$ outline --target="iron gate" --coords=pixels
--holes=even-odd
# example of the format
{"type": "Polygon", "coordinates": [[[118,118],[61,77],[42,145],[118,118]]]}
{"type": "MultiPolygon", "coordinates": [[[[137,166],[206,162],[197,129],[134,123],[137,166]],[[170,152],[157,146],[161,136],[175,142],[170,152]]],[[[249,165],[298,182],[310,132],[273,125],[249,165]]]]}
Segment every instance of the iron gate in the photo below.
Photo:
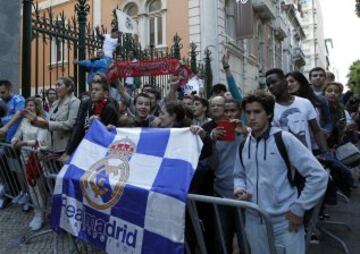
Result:
{"type": "MultiPolygon", "coordinates": [[[[60,76],[68,76],[73,78],[76,85],[75,93],[80,94],[86,90],[86,75],[85,70],[77,65],[73,64],[74,60],[90,59],[98,49],[102,48],[103,40],[103,36],[107,31],[102,27],[97,29],[93,27],[86,21],[90,8],[86,0],[77,0],[74,6],[74,16],[70,18],[66,17],[63,12],[55,16],[51,8],[40,10],[37,3],[33,4],[33,0],[23,0],[23,44],[22,67],[22,94],[26,97],[37,94],[44,95],[44,91],[48,88],[52,87],[60,76]]],[[[120,34],[118,39],[119,44],[114,53],[114,59],[118,61],[123,61],[128,60],[129,52],[133,51],[136,59],[140,60],[151,59],[175,58],[180,59],[182,46],[180,37],[176,34],[173,38],[172,46],[158,49],[151,45],[149,48],[142,48],[136,37],[129,34],[120,34]]],[[[212,80],[210,60],[211,51],[206,51],[204,61],[197,61],[197,56],[198,52],[195,44],[191,42],[189,57],[182,60],[191,67],[194,72],[202,72],[205,79],[206,91],[210,89],[212,80]]],[[[163,94],[168,88],[168,75],[163,76],[149,77],[141,77],[141,85],[149,83],[158,86],[163,94]]],[[[114,9],[113,14],[112,27],[117,27],[117,21],[114,9]]]]}

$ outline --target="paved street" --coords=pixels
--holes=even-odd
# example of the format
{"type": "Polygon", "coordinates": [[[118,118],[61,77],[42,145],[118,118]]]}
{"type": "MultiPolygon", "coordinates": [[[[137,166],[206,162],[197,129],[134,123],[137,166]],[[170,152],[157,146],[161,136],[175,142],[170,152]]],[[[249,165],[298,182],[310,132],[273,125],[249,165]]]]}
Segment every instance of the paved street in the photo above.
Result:
{"type": "MultiPolygon", "coordinates": [[[[51,233],[38,237],[28,244],[23,244],[24,240],[32,234],[28,226],[32,216],[31,212],[27,213],[23,213],[20,207],[16,206],[11,206],[6,209],[0,211],[0,254],[23,253],[51,253],[55,247],[59,253],[69,254],[75,252],[71,239],[67,236],[63,235],[55,235],[55,233],[51,233]],[[54,239],[56,236],[56,242],[54,239]]],[[[353,194],[350,204],[345,204],[340,202],[338,206],[329,208],[329,212],[333,220],[340,220],[349,224],[353,232],[349,232],[344,228],[340,226],[325,226],[332,232],[343,238],[348,245],[352,254],[360,253],[360,191],[358,188],[353,194]]],[[[336,254],[343,253],[340,245],[333,240],[323,236],[319,245],[311,245],[311,249],[310,254],[336,254]]],[[[81,253],[94,253],[94,250],[85,249],[82,245],[81,253]]]]}
{"type": "MultiPolygon", "coordinates": [[[[32,212],[24,213],[19,206],[12,206],[0,211],[0,254],[6,253],[7,254],[20,254],[41,254],[54,253],[54,249],[60,254],[67,254],[76,253],[70,237],[64,234],[59,235],[53,232],[49,232],[43,235],[33,239],[30,243],[26,244],[25,245],[24,240],[29,238],[33,233],[28,226],[33,214],[32,212]]],[[[79,245],[80,251],[82,253],[98,253],[88,246],[79,245]]],[[[46,227],[45,230],[49,228],[50,227],[46,227]]]]}

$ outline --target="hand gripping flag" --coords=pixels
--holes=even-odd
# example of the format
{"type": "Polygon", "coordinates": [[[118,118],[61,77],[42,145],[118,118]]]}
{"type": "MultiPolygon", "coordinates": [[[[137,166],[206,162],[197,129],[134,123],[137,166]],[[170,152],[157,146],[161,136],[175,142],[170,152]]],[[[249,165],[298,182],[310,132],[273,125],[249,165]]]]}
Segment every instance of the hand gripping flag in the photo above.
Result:
{"type": "Polygon", "coordinates": [[[52,228],[57,231],[63,229],[78,238],[89,242],[109,253],[184,253],[184,234],[185,206],[188,189],[197,164],[202,146],[201,139],[190,132],[188,128],[171,129],[139,128],[121,128],[109,132],[99,121],[95,120],[87,134],[68,163],[62,168],[57,177],[53,198],[52,215],[52,228]]]}

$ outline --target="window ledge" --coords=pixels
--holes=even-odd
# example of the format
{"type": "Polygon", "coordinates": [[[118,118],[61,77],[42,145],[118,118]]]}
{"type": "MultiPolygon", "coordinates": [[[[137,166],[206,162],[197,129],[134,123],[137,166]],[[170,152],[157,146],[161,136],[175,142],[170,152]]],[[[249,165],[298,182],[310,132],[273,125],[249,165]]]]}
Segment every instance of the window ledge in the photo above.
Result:
{"type": "Polygon", "coordinates": [[[259,64],[257,62],[257,57],[255,55],[251,54],[250,54],[248,58],[248,62],[254,65],[255,65],[259,64]]]}
{"type": "Polygon", "coordinates": [[[63,62],[64,64],[64,68],[68,63],[68,61],[63,61],[65,62],[59,61],[57,62],[52,62],[48,64],[47,64],[49,69],[52,69],[62,67],[63,62]]]}
{"type": "Polygon", "coordinates": [[[241,48],[237,45],[231,42],[227,42],[226,41],[225,46],[229,51],[229,52],[238,57],[243,57],[245,52],[244,49],[241,48]]]}

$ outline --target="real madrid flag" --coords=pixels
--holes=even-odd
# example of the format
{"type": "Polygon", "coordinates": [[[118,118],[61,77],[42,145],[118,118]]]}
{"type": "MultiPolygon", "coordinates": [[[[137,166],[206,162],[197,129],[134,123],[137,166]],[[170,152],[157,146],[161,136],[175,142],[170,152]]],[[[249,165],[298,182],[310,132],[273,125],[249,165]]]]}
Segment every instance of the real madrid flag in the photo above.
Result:
{"type": "Polygon", "coordinates": [[[185,206],[188,189],[197,164],[202,146],[202,140],[190,132],[189,128],[169,129],[141,128],[120,128],[113,131],[108,130],[96,119],[70,160],[58,174],[54,191],[52,210],[52,228],[57,231],[63,229],[78,238],[89,242],[109,253],[129,253],[133,254],[142,253],[184,253],[185,206]]]}
{"type": "Polygon", "coordinates": [[[117,8],[116,13],[118,25],[118,31],[124,33],[138,34],[137,33],[137,24],[134,20],[133,18],[132,18],[122,11],[118,9],[117,8]]]}

